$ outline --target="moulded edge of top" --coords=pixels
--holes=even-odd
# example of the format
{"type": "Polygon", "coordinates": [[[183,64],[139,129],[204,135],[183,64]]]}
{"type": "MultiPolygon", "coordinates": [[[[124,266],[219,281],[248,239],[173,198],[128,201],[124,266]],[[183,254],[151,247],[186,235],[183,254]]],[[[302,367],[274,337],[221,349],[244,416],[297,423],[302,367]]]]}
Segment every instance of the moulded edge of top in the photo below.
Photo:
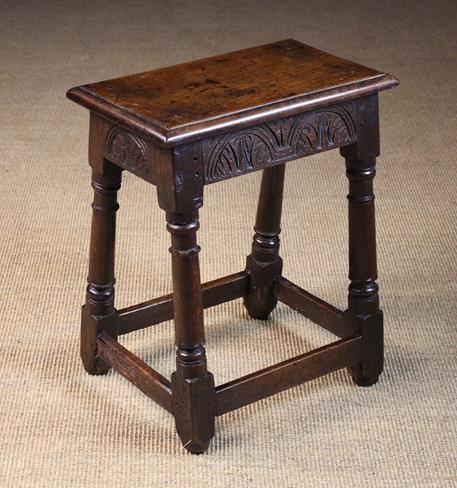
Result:
{"type": "Polygon", "coordinates": [[[220,134],[308,111],[340,102],[358,98],[376,92],[395,87],[400,81],[391,75],[381,73],[367,79],[312,92],[305,94],[259,106],[252,107],[215,117],[200,120],[184,125],[172,128],[166,128],[158,122],[141,116],[109,101],[97,95],[84,86],[72,87],[67,93],[67,97],[71,100],[118,125],[152,139],[157,144],[164,147],[171,147],[211,137],[220,134]]]}

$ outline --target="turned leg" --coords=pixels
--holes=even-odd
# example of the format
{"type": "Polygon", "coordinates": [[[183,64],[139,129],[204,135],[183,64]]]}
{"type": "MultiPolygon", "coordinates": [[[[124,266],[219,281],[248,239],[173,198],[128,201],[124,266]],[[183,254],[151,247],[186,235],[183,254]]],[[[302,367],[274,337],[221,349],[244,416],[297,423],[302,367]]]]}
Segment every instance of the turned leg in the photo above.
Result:
{"type": "Polygon", "coordinates": [[[375,158],[369,160],[358,160],[346,159],[347,173],[350,182],[349,203],[349,276],[350,281],[347,313],[354,324],[355,330],[363,336],[362,348],[363,347],[362,362],[350,370],[356,383],[361,386],[369,386],[376,383],[383,367],[383,317],[379,307],[378,286],[376,282],[377,277],[374,196],[372,191],[375,172],[375,158]]]}
{"type": "Polygon", "coordinates": [[[92,184],[94,191],[94,195],[90,245],[90,257],[86,301],[82,310],[81,333],[81,356],[84,367],[88,373],[96,375],[108,373],[109,367],[97,356],[96,343],[96,337],[101,331],[105,331],[113,338],[117,339],[118,317],[114,305],[114,261],[115,239],[115,214],[118,208],[117,199],[117,193],[121,183],[121,169],[105,160],[102,174],[94,168],[92,174],[92,184]]]}
{"type": "Polygon", "coordinates": [[[263,170],[262,179],[257,211],[254,235],[251,254],[247,258],[246,269],[251,278],[249,294],[244,298],[244,304],[250,316],[257,319],[267,319],[272,310],[276,307],[277,301],[273,293],[274,280],[282,274],[282,260],[279,254],[279,237],[284,183],[285,163],[263,170]]]}
{"type": "Polygon", "coordinates": [[[205,350],[203,346],[205,341],[203,322],[203,312],[198,254],[200,249],[195,237],[199,226],[197,211],[188,215],[167,213],[167,228],[171,235],[171,242],[173,289],[173,301],[176,351],[176,370],[172,375],[173,413],[175,417],[176,428],[184,447],[193,453],[201,453],[208,447],[210,440],[214,435],[215,409],[215,389],[213,375],[207,371],[205,350]]]}
{"type": "Polygon", "coordinates": [[[354,331],[362,335],[362,361],[350,368],[354,381],[360,386],[370,386],[377,382],[383,367],[383,316],[379,306],[378,286],[376,282],[377,276],[375,218],[373,184],[378,146],[377,99],[373,99],[361,105],[366,122],[361,125],[359,143],[342,149],[342,153],[346,160],[347,176],[349,180],[349,275],[350,283],[349,288],[347,317],[353,325],[354,331]]]}

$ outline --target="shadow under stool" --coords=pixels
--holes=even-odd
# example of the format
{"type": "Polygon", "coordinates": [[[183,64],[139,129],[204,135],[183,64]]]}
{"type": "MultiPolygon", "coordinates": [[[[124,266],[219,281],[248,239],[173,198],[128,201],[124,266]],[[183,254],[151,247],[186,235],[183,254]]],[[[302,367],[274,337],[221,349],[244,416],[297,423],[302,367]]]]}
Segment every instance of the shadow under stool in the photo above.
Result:
{"type": "Polygon", "coordinates": [[[90,111],[89,156],[94,194],[87,296],[82,312],[81,358],[89,374],[104,374],[112,367],[174,416],[178,433],[185,448],[194,453],[204,452],[214,434],[215,417],[340,368],[349,368],[355,383],[364,387],[376,383],[383,367],[383,321],[378,298],[373,182],[376,158],[379,154],[378,91],[398,85],[394,77],[326,53],[290,39],[187,63],[70,89],[67,96],[90,111]],[[282,261],[278,251],[285,162],[340,147],[349,181],[349,285],[348,308],[344,313],[282,277],[282,261]],[[204,345],[203,309],[242,297],[249,316],[266,320],[279,300],[339,337],[337,341],[217,387],[207,367],[204,345]],[[173,294],[119,310],[114,307],[114,279],[115,215],[118,208],[117,197],[123,169],[157,186],[158,204],[164,210],[171,239],[173,294]],[[244,271],[201,285],[196,235],[199,227],[198,210],[203,204],[203,186],[263,169],[252,249],[244,271]],[[118,343],[118,336],[174,318],[177,369],[168,380],[118,343]]]}

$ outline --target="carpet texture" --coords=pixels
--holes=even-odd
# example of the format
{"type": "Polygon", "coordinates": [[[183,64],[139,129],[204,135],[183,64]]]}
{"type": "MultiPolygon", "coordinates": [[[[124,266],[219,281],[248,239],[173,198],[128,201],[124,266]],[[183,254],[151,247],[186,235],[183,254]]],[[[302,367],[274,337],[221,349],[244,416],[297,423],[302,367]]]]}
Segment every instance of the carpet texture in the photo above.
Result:
{"type": "MultiPolygon", "coordinates": [[[[456,1],[250,1],[189,1],[33,2],[1,0],[0,5],[0,100],[1,104],[0,213],[0,487],[265,487],[457,487],[456,437],[457,357],[456,161],[457,145],[456,97],[457,7],[456,1]],[[376,181],[380,287],[386,327],[386,369],[379,383],[370,389],[357,388],[343,370],[218,418],[216,435],[206,455],[192,456],[182,449],[171,417],[116,373],[92,378],[83,372],[78,356],[79,311],[83,298],[87,267],[91,193],[87,160],[88,113],[65,99],[69,87],[290,37],[398,76],[401,86],[381,95],[382,152],[376,181]]],[[[282,243],[285,276],[340,308],[345,308],[347,280],[346,180],[343,161],[336,150],[287,164],[282,243]]],[[[208,364],[218,384],[334,340],[332,336],[281,304],[267,323],[248,319],[240,300],[206,311],[208,364]]],[[[125,173],[118,216],[117,304],[120,308],[170,291],[169,238],[153,187],[125,173]]],[[[204,281],[242,270],[250,246],[260,173],[207,187],[200,231],[202,277],[204,281]]],[[[171,322],[122,337],[122,343],[168,377],[175,363],[171,322]]]]}

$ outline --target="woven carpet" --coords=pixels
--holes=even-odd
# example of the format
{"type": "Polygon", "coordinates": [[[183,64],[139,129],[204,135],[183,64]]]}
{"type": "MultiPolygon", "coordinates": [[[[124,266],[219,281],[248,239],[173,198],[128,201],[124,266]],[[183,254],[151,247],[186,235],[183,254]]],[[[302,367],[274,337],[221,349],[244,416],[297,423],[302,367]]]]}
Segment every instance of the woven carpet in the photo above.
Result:
{"type": "MultiPolygon", "coordinates": [[[[457,360],[456,157],[457,2],[453,1],[225,1],[129,1],[33,2],[0,0],[0,118],[0,320],[0,487],[255,487],[270,488],[321,487],[457,487],[456,437],[457,360]],[[174,431],[173,418],[116,373],[94,378],[84,373],[78,356],[79,310],[83,300],[88,257],[91,191],[87,152],[88,112],[67,101],[64,94],[69,87],[290,37],[393,74],[401,80],[400,88],[381,94],[382,151],[376,183],[380,287],[386,327],[386,368],[379,383],[371,388],[356,388],[345,369],[218,418],[216,435],[206,455],[194,456],[184,451],[174,431]]],[[[282,245],[286,277],[338,307],[345,308],[347,281],[346,181],[343,161],[336,150],[287,165],[282,245]]],[[[281,304],[268,322],[249,320],[240,300],[205,311],[208,362],[218,384],[335,340],[331,335],[281,304]]],[[[169,239],[153,186],[125,173],[118,216],[117,306],[127,306],[166,293],[171,289],[169,239]]],[[[202,277],[205,281],[241,270],[250,247],[260,173],[207,187],[200,231],[202,277]]],[[[168,377],[174,367],[173,327],[170,322],[121,338],[125,346],[168,377]]]]}

